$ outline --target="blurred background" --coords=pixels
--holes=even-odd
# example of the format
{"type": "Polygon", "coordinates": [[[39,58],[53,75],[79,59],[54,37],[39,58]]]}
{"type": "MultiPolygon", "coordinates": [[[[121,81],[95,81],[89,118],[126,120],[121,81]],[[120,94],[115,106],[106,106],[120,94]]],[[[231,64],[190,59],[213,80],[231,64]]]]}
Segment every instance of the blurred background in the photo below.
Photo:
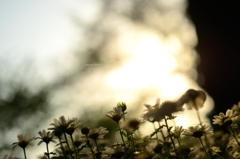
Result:
{"type": "MultiPolygon", "coordinates": [[[[239,72],[239,46],[236,40],[239,36],[238,11],[239,5],[238,1],[229,3],[223,1],[167,0],[158,0],[154,1],[140,0],[131,1],[127,0],[87,0],[74,0],[70,2],[62,0],[20,1],[13,0],[9,1],[0,0],[0,127],[1,131],[0,140],[0,157],[8,153],[21,154],[18,148],[11,150],[11,144],[17,141],[17,135],[21,133],[28,133],[36,137],[39,130],[49,128],[54,119],[63,115],[67,118],[78,117],[88,126],[93,127],[100,124],[111,130],[106,121],[105,113],[110,110],[119,102],[127,102],[129,116],[140,118],[144,108],[143,103],[154,104],[157,98],[161,98],[161,101],[176,100],[189,88],[205,90],[209,95],[205,105],[200,111],[205,122],[209,124],[209,119],[220,111],[224,112],[240,99],[238,94],[239,86],[238,80],[239,72]]],[[[179,114],[176,120],[176,124],[186,127],[193,124],[198,124],[195,112],[186,111],[179,114]]],[[[43,154],[39,150],[43,145],[27,149],[30,159],[43,154]]]]}

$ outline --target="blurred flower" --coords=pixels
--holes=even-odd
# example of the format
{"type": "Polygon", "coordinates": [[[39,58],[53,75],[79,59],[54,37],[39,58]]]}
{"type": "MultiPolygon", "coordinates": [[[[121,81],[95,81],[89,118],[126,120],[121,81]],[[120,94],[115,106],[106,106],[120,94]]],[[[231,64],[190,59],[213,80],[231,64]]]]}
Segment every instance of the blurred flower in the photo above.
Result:
{"type": "Polygon", "coordinates": [[[235,104],[232,106],[232,110],[235,112],[240,113],[240,102],[237,103],[239,104],[235,104]]]}
{"type": "Polygon", "coordinates": [[[213,131],[209,130],[209,126],[205,125],[202,126],[198,125],[197,126],[193,127],[195,126],[190,126],[189,128],[184,130],[183,135],[189,136],[193,137],[198,138],[202,137],[204,134],[213,134],[213,131]]]}
{"type": "Polygon", "coordinates": [[[189,89],[178,101],[178,102],[181,106],[182,104],[186,104],[187,109],[192,110],[190,109],[195,108],[197,110],[203,107],[203,105],[206,99],[206,94],[202,91],[198,90],[198,91],[193,89],[189,89]]]}
{"type": "Polygon", "coordinates": [[[72,135],[75,130],[80,127],[83,123],[79,120],[76,118],[71,119],[73,120],[69,120],[72,121],[68,127],[67,126],[66,132],[67,134],[72,135]]]}
{"type": "Polygon", "coordinates": [[[37,144],[39,145],[43,142],[45,142],[47,145],[50,141],[51,142],[57,143],[56,142],[54,139],[54,132],[52,132],[48,131],[48,133],[45,129],[43,130],[38,132],[38,134],[42,137],[37,137],[34,139],[41,139],[41,141],[37,144]]]}
{"type": "Polygon", "coordinates": [[[103,127],[98,127],[100,128],[95,128],[91,130],[90,131],[88,135],[89,137],[90,138],[94,140],[97,140],[98,138],[102,139],[109,131],[107,129],[103,127]]]}
{"type": "Polygon", "coordinates": [[[49,158],[45,155],[41,155],[43,156],[39,156],[36,158],[41,159],[47,159],[49,158]]]}
{"type": "Polygon", "coordinates": [[[220,152],[221,152],[220,147],[212,146],[210,149],[211,156],[212,155],[217,155],[218,156],[220,152]]]}
{"type": "Polygon", "coordinates": [[[19,159],[15,157],[11,154],[12,155],[6,155],[2,158],[5,159],[19,159]]]}
{"type": "Polygon", "coordinates": [[[33,143],[31,141],[35,138],[30,136],[31,135],[25,134],[19,134],[18,136],[17,134],[18,140],[19,141],[12,144],[13,145],[13,149],[17,146],[19,146],[24,149],[29,145],[29,146],[33,146],[33,143]]]}
{"type": "Polygon", "coordinates": [[[164,144],[159,143],[158,144],[157,143],[153,149],[153,152],[157,154],[158,154],[162,153],[163,145],[164,144]]]}
{"type": "Polygon", "coordinates": [[[144,104],[144,106],[148,109],[145,111],[151,111],[157,109],[161,108],[160,107],[160,98],[157,98],[155,105],[144,104]]]}
{"type": "Polygon", "coordinates": [[[124,148],[120,146],[112,146],[114,147],[109,148],[111,147],[106,147],[104,151],[102,151],[102,159],[120,159],[124,156],[125,152],[124,148]]]}
{"type": "Polygon", "coordinates": [[[167,101],[161,104],[160,108],[159,105],[159,99],[157,99],[157,101],[155,105],[154,106],[146,105],[145,103],[145,105],[147,108],[146,112],[143,116],[144,119],[149,120],[154,122],[155,121],[160,121],[166,117],[164,116],[168,116],[170,117],[173,115],[171,114],[179,111],[182,111],[182,105],[181,105],[177,102],[171,102],[167,101]]]}
{"type": "Polygon", "coordinates": [[[88,134],[90,131],[91,130],[87,127],[83,127],[81,130],[82,134],[87,135],[88,135],[88,134]]]}
{"type": "Polygon", "coordinates": [[[74,134],[73,140],[73,144],[75,147],[79,147],[82,143],[86,142],[86,138],[80,135],[81,134],[76,134],[75,136],[74,134]]]}
{"type": "Polygon", "coordinates": [[[138,119],[132,118],[134,119],[130,119],[124,123],[123,129],[127,131],[128,133],[132,133],[138,129],[139,129],[140,125],[144,123],[144,122],[138,119]]]}
{"type": "Polygon", "coordinates": [[[117,107],[122,109],[122,111],[124,114],[127,108],[126,103],[122,102],[118,102],[120,103],[117,103],[117,107]]]}
{"type": "Polygon", "coordinates": [[[228,109],[226,112],[226,115],[221,112],[220,111],[219,116],[215,115],[213,120],[213,124],[224,125],[231,125],[234,120],[236,119],[237,113],[232,110],[228,109]]]}
{"type": "Polygon", "coordinates": [[[110,118],[116,122],[119,122],[123,116],[124,112],[123,114],[122,107],[115,107],[114,106],[113,111],[108,112],[107,111],[106,116],[110,118]]]}
{"type": "Polygon", "coordinates": [[[176,126],[175,128],[171,133],[174,138],[179,138],[180,136],[184,130],[182,127],[183,126],[176,126]]]}

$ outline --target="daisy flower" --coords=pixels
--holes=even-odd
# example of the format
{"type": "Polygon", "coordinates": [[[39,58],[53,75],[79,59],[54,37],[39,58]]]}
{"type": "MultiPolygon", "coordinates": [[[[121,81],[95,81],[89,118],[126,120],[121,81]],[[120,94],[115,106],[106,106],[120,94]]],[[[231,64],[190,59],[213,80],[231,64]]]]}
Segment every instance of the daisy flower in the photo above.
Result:
{"type": "Polygon", "coordinates": [[[18,140],[18,142],[15,142],[11,145],[13,145],[13,149],[17,146],[19,146],[24,149],[29,145],[29,146],[33,146],[33,143],[31,141],[35,138],[30,136],[31,135],[25,134],[19,134],[18,136],[17,134],[18,140]]]}
{"type": "Polygon", "coordinates": [[[126,103],[122,102],[118,102],[120,103],[117,103],[117,107],[120,108],[122,108],[122,111],[124,114],[127,108],[126,103]]]}
{"type": "Polygon", "coordinates": [[[235,104],[232,106],[232,110],[235,112],[236,112],[240,113],[240,102],[237,103],[239,104],[235,104]]]}
{"type": "Polygon", "coordinates": [[[158,105],[159,100],[157,100],[157,102],[155,106],[151,106],[150,108],[150,106],[145,104],[145,105],[147,108],[146,112],[143,116],[144,119],[152,121],[152,122],[157,121],[159,122],[160,121],[166,117],[164,116],[168,116],[171,117],[173,113],[180,111],[182,111],[182,105],[177,102],[171,102],[167,101],[161,104],[161,106],[158,105]]]}
{"type": "Polygon", "coordinates": [[[91,130],[90,131],[88,135],[89,137],[90,138],[96,141],[98,138],[103,139],[105,135],[109,132],[106,128],[102,127],[98,127],[100,128],[95,128],[91,130]]]}
{"type": "Polygon", "coordinates": [[[171,133],[174,138],[179,138],[180,136],[184,130],[182,127],[183,126],[176,126],[175,128],[171,133]]]}
{"type": "Polygon", "coordinates": [[[219,116],[215,115],[213,120],[213,124],[218,125],[216,124],[221,125],[231,125],[234,120],[236,119],[237,113],[230,109],[229,108],[226,112],[226,115],[221,112],[220,111],[219,116]]]}
{"type": "Polygon", "coordinates": [[[183,135],[192,137],[199,138],[203,136],[205,134],[213,134],[213,131],[209,130],[209,126],[205,125],[202,126],[198,125],[197,126],[193,127],[195,126],[190,126],[189,128],[184,130],[183,135]]]}
{"type": "Polygon", "coordinates": [[[114,147],[109,148],[111,147],[106,147],[104,151],[102,151],[102,159],[112,159],[112,158],[116,159],[120,159],[124,156],[125,152],[124,148],[120,146],[112,146],[114,147]]]}
{"type": "Polygon", "coordinates": [[[199,90],[198,91],[193,89],[190,89],[177,101],[183,104],[186,104],[187,109],[190,110],[193,108],[195,108],[197,110],[203,107],[203,105],[206,99],[206,95],[203,91],[199,90]]]}
{"type": "Polygon", "coordinates": [[[73,122],[75,121],[73,120],[66,120],[64,116],[60,116],[62,117],[59,117],[59,120],[55,118],[53,119],[54,123],[49,124],[55,127],[51,128],[48,128],[48,130],[54,130],[52,131],[57,130],[59,131],[60,130],[65,133],[69,125],[73,122]]]}
{"type": "Polygon", "coordinates": [[[84,122],[82,122],[76,118],[71,119],[73,120],[69,120],[72,121],[68,126],[66,130],[66,133],[70,135],[72,135],[76,129],[80,127],[83,123],[84,122]]]}
{"type": "Polygon", "coordinates": [[[42,137],[37,137],[34,139],[41,139],[41,141],[37,144],[39,145],[44,142],[47,144],[50,142],[52,142],[56,143],[56,141],[54,139],[54,133],[49,131],[46,131],[45,129],[43,130],[38,132],[38,134],[42,137]]]}
{"type": "Polygon", "coordinates": [[[27,134],[19,134],[18,136],[17,134],[18,140],[19,141],[12,144],[13,145],[13,149],[17,146],[21,147],[23,150],[25,159],[27,159],[27,157],[25,148],[29,145],[29,146],[33,146],[33,143],[31,142],[34,138],[27,134]]]}
{"type": "Polygon", "coordinates": [[[132,133],[137,130],[139,129],[140,125],[144,123],[144,122],[138,119],[132,118],[134,119],[131,119],[125,122],[125,126],[124,124],[123,129],[127,131],[128,133],[132,133]]]}
{"type": "Polygon", "coordinates": [[[120,121],[124,114],[122,110],[122,107],[115,107],[114,106],[113,111],[108,112],[107,111],[106,116],[112,119],[113,121],[118,122],[120,121]]]}

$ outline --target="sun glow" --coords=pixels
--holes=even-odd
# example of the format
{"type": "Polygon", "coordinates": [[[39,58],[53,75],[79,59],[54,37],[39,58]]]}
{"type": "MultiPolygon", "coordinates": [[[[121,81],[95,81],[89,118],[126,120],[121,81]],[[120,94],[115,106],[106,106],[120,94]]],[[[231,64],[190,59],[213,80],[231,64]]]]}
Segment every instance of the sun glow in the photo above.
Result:
{"type": "Polygon", "coordinates": [[[178,66],[174,58],[170,55],[165,53],[164,47],[161,44],[160,40],[155,36],[144,36],[136,42],[134,47],[129,51],[131,58],[118,70],[111,73],[108,78],[108,82],[112,87],[117,89],[125,87],[136,88],[142,88],[146,87],[150,85],[157,85],[162,80],[161,77],[168,75],[178,66]],[[125,76],[127,78],[121,78],[125,76]]]}
{"type": "MultiPolygon", "coordinates": [[[[149,34],[143,33],[143,35],[139,35],[138,38],[129,40],[129,42],[125,42],[128,46],[124,49],[125,45],[121,46],[124,50],[124,52],[128,52],[130,57],[120,68],[113,71],[109,73],[106,79],[106,83],[112,88],[120,92],[124,91],[127,92],[143,90],[150,87],[153,88],[155,98],[161,98],[161,101],[171,100],[175,100],[179,98],[185,91],[191,88],[196,89],[201,89],[193,79],[193,73],[195,73],[194,63],[197,57],[189,50],[184,50],[184,45],[178,38],[178,42],[175,40],[164,39],[153,34],[149,34]],[[129,43],[133,44],[129,47],[129,43]],[[173,49],[169,49],[170,46],[173,49]]],[[[189,121],[188,119],[192,116],[193,112],[185,112],[178,114],[178,118],[175,123],[184,126],[188,126],[191,124],[195,124],[198,122],[194,120],[189,121]]],[[[212,101],[208,99],[206,102],[207,108],[201,110],[204,119],[205,115],[210,109],[209,105],[212,105],[212,101]]],[[[154,100],[150,97],[153,102],[154,100]]]]}

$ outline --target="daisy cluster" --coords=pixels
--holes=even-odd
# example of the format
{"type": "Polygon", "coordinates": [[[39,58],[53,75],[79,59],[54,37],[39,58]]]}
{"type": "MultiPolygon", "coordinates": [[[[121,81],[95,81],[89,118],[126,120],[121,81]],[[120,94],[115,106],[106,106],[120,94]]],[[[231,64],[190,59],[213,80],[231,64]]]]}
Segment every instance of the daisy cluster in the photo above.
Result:
{"type": "Polygon", "coordinates": [[[240,144],[239,139],[240,131],[240,103],[227,110],[225,114],[221,112],[213,117],[212,124],[220,126],[218,130],[212,130],[210,125],[204,124],[200,118],[199,111],[204,105],[206,99],[206,95],[203,91],[190,89],[185,93],[176,101],[166,101],[161,104],[159,98],[154,105],[144,104],[146,109],[140,118],[128,118],[127,113],[127,105],[123,102],[118,103],[113,109],[105,114],[105,115],[116,124],[112,125],[118,129],[112,133],[116,133],[116,140],[113,141],[104,136],[110,132],[104,127],[99,127],[91,129],[84,125],[82,121],[75,118],[67,119],[63,116],[53,119],[53,123],[50,123],[51,127],[38,132],[39,137],[33,137],[28,134],[20,134],[17,137],[19,141],[12,143],[13,149],[17,147],[21,148],[23,153],[16,157],[12,155],[6,155],[0,158],[7,159],[27,158],[27,153],[26,148],[33,145],[34,140],[38,140],[38,145],[45,144],[46,148],[46,152],[42,152],[43,155],[38,157],[38,159],[127,159],[199,159],[236,159],[240,158],[240,144]],[[192,110],[196,111],[199,124],[185,128],[175,125],[171,127],[171,123],[177,120],[176,112],[192,110]],[[151,124],[153,128],[148,130],[148,135],[143,136],[139,129],[142,125],[147,123],[151,124]],[[55,144],[55,149],[49,150],[49,144],[55,144]]]}

